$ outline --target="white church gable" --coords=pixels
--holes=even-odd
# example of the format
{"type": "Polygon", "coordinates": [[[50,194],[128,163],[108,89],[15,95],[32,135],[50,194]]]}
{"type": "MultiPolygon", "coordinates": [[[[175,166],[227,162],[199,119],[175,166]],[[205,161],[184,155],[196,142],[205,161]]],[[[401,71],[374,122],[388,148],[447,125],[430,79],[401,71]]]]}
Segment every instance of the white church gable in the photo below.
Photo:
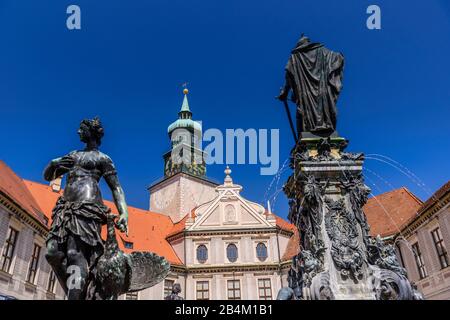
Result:
{"type": "Polygon", "coordinates": [[[191,225],[186,229],[190,231],[212,229],[216,230],[221,229],[256,228],[266,228],[275,227],[274,220],[267,220],[264,207],[258,204],[249,201],[240,196],[241,186],[234,184],[230,176],[231,170],[227,169],[226,172],[227,175],[224,184],[216,187],[217,196],[215,199],[194,209],[194,217],[191,225]]]}

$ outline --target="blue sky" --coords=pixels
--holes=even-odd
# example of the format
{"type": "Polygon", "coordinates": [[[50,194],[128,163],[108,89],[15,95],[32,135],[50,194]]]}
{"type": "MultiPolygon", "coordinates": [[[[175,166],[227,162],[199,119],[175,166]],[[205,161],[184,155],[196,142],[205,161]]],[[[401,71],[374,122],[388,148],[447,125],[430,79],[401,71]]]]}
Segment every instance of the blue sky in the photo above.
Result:
{"type": "MultiPolygon", "coordinates": [[[[264,0],[192,1],[115,1],[59,0],[50,1],[0,0],[0,134],[2,138],[0,157],[24,178],[42,182],[42,170],[50,159],[81,147],[76,132],[80,119],[99,115],[107,131],[101,149],[114,159],[129,205],[148,208],[147,186],[163,174],[162,154],[168,150],[167,126],[176,119],[182,100],[181,83],[189,81],[189,100],[195,119],[203,121],[204,128],[257,128],[280,128],[280,163],[288,157],[292,139],[282,104],[274,99],[283,81],[283,69],[291,49],[302,32],[345,56],[344,88],[338,102],[338,132],[351,141],[348,150],[381,155],[398,163],[374,155],[365,162],[367,182],[375,195],[404,185],[424,200],[450,178],[449,162],[450,154],[450,107],[450,3],[444,0],[416,1],[268,1],[264,0]],[[82,30],[70,32],[66,27],[66,7],[71,4],[80,5],[82,13],[82,30]],[[382,15],[382,30],[368,30],[366,8],[371,4],[380,5],[382,15]]],[[[233,165],[234,181],[244,186],[243,196],[261,203],[280,189],[287,176],[287,171],[268,189],[273,177],[260,175],[258,165],[233,165]]],[[[287,215],[287,202],[282,193],[273,202],[274,211],[281,216],[287,215]]],[[[208,175],[217,180],[223,179],[223,165],[208,166],[208,175]]]]}

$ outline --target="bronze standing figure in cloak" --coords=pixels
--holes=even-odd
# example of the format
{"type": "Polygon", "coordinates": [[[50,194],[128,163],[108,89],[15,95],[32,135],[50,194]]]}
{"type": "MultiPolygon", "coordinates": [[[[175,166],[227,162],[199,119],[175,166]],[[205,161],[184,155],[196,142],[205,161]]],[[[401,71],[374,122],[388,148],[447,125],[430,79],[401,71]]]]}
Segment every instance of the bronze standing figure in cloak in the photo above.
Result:
{"type": "Polygon", "coordinates": [[[422,298],[407,279],[406,272],[395,257],[395,251],[392,246],[370,236],[368,223],[363,211],[363,207],[367,201],[370,190],[365,184],[362,172],[364,156],[360,153],[344,152],[349,141],[337,135],[336,128],[337,113],[336,103],[342,88],[344,58],[342,54],[329,50],[319,43],[313,43],[303,34],[292,52],[285,68],[285,84],[277,98],[284,102],[296,143],[291,153],[290,167],[294,170],[284,187],[290,205],[289,220],[297,226],[301,237],[298,256],[294,260],[289,275],[289,287],[280,289],[277,299],[283,300],[290,299],[296,296],[302,299],[325,300],[362,299],[386,299],[405,300],[422,298]],[[287,101],[290,90],[292,100],[297,106],[297,135],[291,118],[287,101]]]}
{"type": "Polygon", "coordinates": [[[291,99],[297,106],[296,118],[297,122],[297,133],[308,132],[318,136],[327,137],[333,134],[336,130],[336,121],[337,115],[336,102],[342,87],[342,81],[344,62],[344,58],[342,54],[329,50],[320,43],[314,43],[310,41],[308,37],[302,35],[300,39],[293,50],[285,68],[285,83],[278,98],[285,103],[286,107],[289,92],[292,91],[291,99]]]}
{"type": "Polygon", "coordinates": [[[87,145],[83,150],[73,151],[65,156],[52,160],[44,171],[44,177],[48,182],[66,174],[67,179],[63,195],[58,200],[52,214],[52,224],[47,239],[47,251],[46,258],[54,271],[69,300],[102,299],[117,299],[117,295],[130,291],[137,291],[153,285],[162,280],[168,273],[170,265],[164,258],[148,252],[134,252],[130,254],[123,253],[118,247],[115,232],[116,227],[122,232],[128,233],[128,211],[123,190],[120,184],[115,167],[110,157],[98,150],[104,131],[99,118],[89,120],[85,119],[81,122],[78,132],[80,140],[87,145]],[[98,182],[103,177],[112,192],[113,198],[120,215],[116,223],[117,216],[110,213],[110,209],[104,205],[98,182]],[[105,248],[104,242],[101,237],[101,228],[108,222],[108,235],[105,248]]]}

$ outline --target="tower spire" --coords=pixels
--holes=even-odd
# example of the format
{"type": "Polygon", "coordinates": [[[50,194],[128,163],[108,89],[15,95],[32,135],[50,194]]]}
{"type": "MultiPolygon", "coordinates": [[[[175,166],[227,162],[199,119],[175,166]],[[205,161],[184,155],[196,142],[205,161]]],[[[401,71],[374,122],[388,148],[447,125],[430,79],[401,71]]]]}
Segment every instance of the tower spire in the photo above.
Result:
{"type": "Polygon", "coordinates": [[[206,168],[203,151],[200,144],[202,137],[202,128],[201,123],[192,120],[192,113],[189,106],[187,95],[189,91],[187,90],[185,82],[183,91],[184,97],[183,102],[176,121],[169,125],[168,130],[168,134],[171,141],[172,149],[164,155],[165,165],[165,176],[171,176],[179,172],[183,172],[198,176],[205,176],[206,168]]]}
{"type": "Polygon", "coordinates": [[[191,119],[192,117],[192,113],[189,106],[187,95],[189,91],[185,86],[184,91],[183,89],[184,97],[181,109],[179,113],[180,120],[181,119],[191,119]]]}

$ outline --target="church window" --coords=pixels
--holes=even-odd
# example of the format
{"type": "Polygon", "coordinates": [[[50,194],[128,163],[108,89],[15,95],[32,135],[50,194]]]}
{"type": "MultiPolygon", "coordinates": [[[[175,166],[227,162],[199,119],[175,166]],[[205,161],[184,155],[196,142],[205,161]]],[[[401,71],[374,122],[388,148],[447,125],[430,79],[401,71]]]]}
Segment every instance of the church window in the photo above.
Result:
{"type": "Polygon", "coordinates": [[[227,247],[227,257],[230,262],[236,262],[238,257],[238,249],[236,245],[234,244],[229,244],[227,247]]]}
{"type": "Polygon", "coordinates": [[[265,261],[267,258],[268,257],[267,248],[265,244],[261,242],[257,244],[256,249],[257,258],[261,261],[265,261]]]}
{"type": "Polygon", "coordinates": [[[207,261],[208,257],[208,250],[206,246],[204,245],[199,245],[197,248],[197,258],[198,262],[203,263],[204,263],[207,261]]]}

